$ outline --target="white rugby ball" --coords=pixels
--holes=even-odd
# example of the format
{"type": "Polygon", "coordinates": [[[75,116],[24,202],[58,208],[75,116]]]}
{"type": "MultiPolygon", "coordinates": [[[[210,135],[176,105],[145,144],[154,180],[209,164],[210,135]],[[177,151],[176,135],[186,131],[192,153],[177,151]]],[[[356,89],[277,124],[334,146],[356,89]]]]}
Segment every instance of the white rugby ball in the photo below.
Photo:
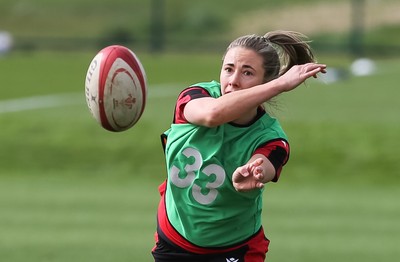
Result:
{"type": "Polygon", "coordinates": [[[91,113],[98,123],[104,128],[109,131],[118,132],[126,130],[132,127],[140,118],[145,108],[147,95],[147,81],[145,71],[137,56],[129,49],[123,46],[117,45],[112,45],[100,50],[90,63],[86,76],[85,83],[85,92],[87,105],[91,113]]]}

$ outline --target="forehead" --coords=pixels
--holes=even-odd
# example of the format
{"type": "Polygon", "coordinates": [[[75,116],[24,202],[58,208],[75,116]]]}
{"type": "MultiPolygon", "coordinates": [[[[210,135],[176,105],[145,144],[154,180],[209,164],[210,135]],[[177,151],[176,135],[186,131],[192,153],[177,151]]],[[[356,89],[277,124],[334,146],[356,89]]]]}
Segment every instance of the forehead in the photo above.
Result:
{"type": "Polygon", "coordinates": [[[229,49],[226,54],[223,62],[224,64],[241,65],[248,65],[255,68],[260,67],[262,67],[263,61],[262,62],[262,57],[253,50],[247,48],[241,47],[236,47],[229,49]]]}

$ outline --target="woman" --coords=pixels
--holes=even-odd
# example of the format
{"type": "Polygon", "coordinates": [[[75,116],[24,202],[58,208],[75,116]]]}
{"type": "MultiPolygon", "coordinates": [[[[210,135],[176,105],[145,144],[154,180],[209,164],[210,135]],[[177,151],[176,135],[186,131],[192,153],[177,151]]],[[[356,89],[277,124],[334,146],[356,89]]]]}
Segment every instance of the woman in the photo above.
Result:
{"type": "Polygon", "coordinates": [[[182,91],[177,100],[173,123],[163,136],[168,178],[159,188],[162,197],[158,211],[158,226],[156,236],[156,244],[152,252],[156,262],[167,261],[175,262],[184,261],[259,262],[264,261],[270,240],[265,237],[261,223],[262,195],[264,184],[270,181],[276,182],[289,156],[289,146],[287,138],[278,121],[268,115],[264,108],[263,104],[279,94],[294,89],[310,77],[316,77],[317,73],[325,73],[326,65],[314,63],[313,55],[303,35],[295,32],[273,31],[263,36],[251,35],[240,37],[231,43],[224,54],[219,83],[215,81],[196,84],[182,91]]]}

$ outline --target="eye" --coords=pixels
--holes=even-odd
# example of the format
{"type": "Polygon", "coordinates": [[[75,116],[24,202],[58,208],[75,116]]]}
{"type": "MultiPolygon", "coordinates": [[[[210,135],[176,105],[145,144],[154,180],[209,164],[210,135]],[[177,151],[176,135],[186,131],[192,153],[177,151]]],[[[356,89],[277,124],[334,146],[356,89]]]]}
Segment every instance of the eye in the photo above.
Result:
{"type": "Polygon", "coordinates": [[[245,71],[242,73],[246,76],[252,76],[253,74],[253,72],[249,71],[245,71]]]}
{"type": "Polygon", "coordinates": [[[234,70],[230,67],[225,67],[224,70],[225,72],[229,73],[233,71],[234,70]]]}

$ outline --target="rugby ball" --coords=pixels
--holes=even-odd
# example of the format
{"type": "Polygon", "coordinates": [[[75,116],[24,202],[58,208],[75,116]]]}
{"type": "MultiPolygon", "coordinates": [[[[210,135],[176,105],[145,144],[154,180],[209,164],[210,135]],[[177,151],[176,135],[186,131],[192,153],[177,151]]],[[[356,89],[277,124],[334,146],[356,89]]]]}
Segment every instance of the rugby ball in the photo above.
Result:
{"type": "Polygon", "coordinates": [[[126,47],[118,45],[113,45],[106,47],[98,52],[91,62],[87,71],[85,82],[85,92],[87,105],[91,113],[98,123],[104,128],[109,131],[118,132],[126,130],[132,127],[140,118],[145,108],[147,95],[147,81],[145,71],[137,56],[131,50],[126,47]]]}

